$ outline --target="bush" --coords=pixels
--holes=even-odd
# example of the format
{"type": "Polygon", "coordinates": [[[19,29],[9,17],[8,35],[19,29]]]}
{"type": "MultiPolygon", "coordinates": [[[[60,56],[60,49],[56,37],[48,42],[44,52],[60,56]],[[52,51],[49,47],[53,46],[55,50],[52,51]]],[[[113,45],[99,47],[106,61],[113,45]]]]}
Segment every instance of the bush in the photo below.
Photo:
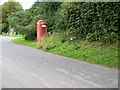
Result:
{"type": "Polygon", "coordinates": [[[115,42],[117,41],[119,37],[118,36],[118,14],[119,8],[118,8],[120,3],[116,2],[110,3],[112,2],[105,2],[107,3],[101,2],[96,2],[98,3],[92,2],[87,2],[89,3],[83,2],[63,2],[61,6],[61,9],[56,13],[58,13],[56,17],[57,18],[55,22],[56,22],[54,27],[56,27],[54,28],[59,30],[57,31],[63,31],[67,33],[69,37],[73,36],[72,37],[76,36],[78,38],[86,39],[90,41],[110,42],[115,42]]]}
{"type": "Polygon", "coordinates": [[[8,20],[12,27],[17,31],[21,33],[26,35],[26,39],[35,39],[36,31],[36,24],[38,20],[44,19],[48,22],[49,32],[64,32],[66,35],[65,40],[69,40],[69,38],[74,37],[76,37],[76,39],[85,39],[91,41],[95,41],[104,42],[108,43],[115,42],[120,38],[118,35],[118,20],[119,8],[118,8],[120,4],[119,2],[95,2],[54,2],[36,2],[31,8],[25,11],[20,11],[16,13],[15,13],[11,16],[9,16],[8,20]]]}
{"type": "Polygon", "coordinates": [[[47,37],[43,37],[42,40],[41,45],[40,43],[40,48],[41,48],[46,51],[47,50],[49,50],[61,45],[64,41],[65,43],[64,34],[56,33],[54,33],[52,34],[47,37]]]}

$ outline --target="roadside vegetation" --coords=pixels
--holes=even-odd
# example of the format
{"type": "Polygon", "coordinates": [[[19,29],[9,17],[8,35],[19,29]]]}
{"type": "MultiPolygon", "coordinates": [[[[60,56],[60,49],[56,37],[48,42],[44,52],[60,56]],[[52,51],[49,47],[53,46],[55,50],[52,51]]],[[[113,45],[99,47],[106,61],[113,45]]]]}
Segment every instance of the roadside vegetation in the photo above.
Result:
{"type": "Polygon", "coordinates": [[[78,40],[73,42],[72,40],[72,42],[68,41],[62,42],[63,39],[56,34],[52,35],[47,38],[44,38],[44,39],[40,46],[38,45],[36,41],[30,41],[26,40],[23,38],[18,38],[11,40],[15,43],[28,46],[48,52],[60,55],[69,57],[74,58],[78,60],[80,60],[94,64],[104,65],[102,66],[104,66],[113,68],[118,69],[118,50],[117,43],[115,44],[110,44],[112,45],[107,44],[105,45],[101,43],[97,42],[92,43],[84,40],[82,41],[81,39],[80,41],[78,40]]]}
{"type": "Polygon", "coordinates": [[[114,68],[118,68],[118,51],[119,47],[118,46],[118,42],[120,39],[118,31],[118,27],[119,23],[118,20],[119,8],[118,8],[120,4],[119,2],[96,2],[98,3],[92,2],[35,2],[31,8],[26,10],[21,9],[21,5],[19,5],[19,8],[15,10],[17,11],[15,12],[9,13],[7,14],[6,11],[7,10],[4,4],[3,5],[3,16],[7,15],[7,16],[3,18],[4,26],[3,31],[8,27],[14,29],[15,33],[16,32],[20,33],[25,36],[11,41],[21,44],[33,47],[39,49],[57,54],[74,58],[88,62],[102,65],[114,68]],[[36,24],[38,21],[43,19],[48,22],[49,36],[47,37],[43,37],[41,44],[39,47],[36,43],[36,24]]]}

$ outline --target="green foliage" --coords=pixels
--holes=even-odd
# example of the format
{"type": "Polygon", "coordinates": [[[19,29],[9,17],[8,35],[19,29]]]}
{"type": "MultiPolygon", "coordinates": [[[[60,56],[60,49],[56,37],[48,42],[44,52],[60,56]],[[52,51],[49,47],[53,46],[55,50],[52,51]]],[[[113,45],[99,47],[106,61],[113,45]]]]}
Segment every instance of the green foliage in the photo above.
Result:
{"type": "Polygon", "coordinates": [[[116,48],[115,47],[107,46],[104,45],[100,47],[94,47],[94,45],[91,46],[91,44],[82,44],[84,43],[80,44],[78,41],[76,44],[72,43],[70,44],[67,42],[66,42],[62,44],[61,45],[56,47],[49,50],[48,51],[53,53],[69,57],[74,58],[85,61],[91,63],[97,64],[109,67],[118,68],[118,56],[117,45],[116,48]]]}
{"type": "Polygon", "coordinates": [[[54,21],[54,16],[55,12],[60,5],[62,3],[58,3],[44,2],[36,2],[31,8],[25,11],[20,11],[16,13],[13,15],[9,16],[8,20],[10,25],[14,28],[16,32],[19,32],[25,35],[25,39],[28,40],[32,40],[36,39],[36,24],[38,21],[39,20],[44,19],[48,22],[49,30],[50,31],[54,30],[52,28],[54,21]]]}
{"type": "Polygon", "coordinates": [[[41,46],[37,46],[39,45],[34,41],[26,41],[25,39],[21,38],[17,38],[12,40],[13,42],[24,45],[36,48],[37,49],[41,49],[45,51],[52,52],[50,53],[58,54],[60,55],[69,57],[79,59],[77,60],[82,60],[86,62],[97,64],[109,67],[118,69],[119,68],[120,70],[120,67],[118,67],[118,60],[119,62],[118,57],[119,57],[118,52],[118,48],[116,44],[106,45],[101,45],[98,43],[92,43],[83,41],[81,42],[78,41],[72,42],[71,43],[67,41],[66,42],[62,42],[63,38],[63,34],[59,34],[59,35],[55,33],[53,34],[48,38],[44,38],[43,43],[42,41],[41,46]],[[58,38],[55,38],[56,37],[58,38]]]}
{"type": "MultiPolygon", "coordinates": [[[[36,2],[30,9],[23,11],[21,11],[9,16],[8,20],[10,25],[17,31],[25,35],[26,40],[21,40],[20,43],[29,46],[42,49],[42,50],[51,52],[53,53],[78,59],[88,62],[102,65],[115,68],[118,68],[118,50],[117,46],[110,45],[113,41],[113,43],[116,43],[120,38],[118,34],[118,15],[119,11],[120,11],[118,7],[120,4],[119,2],[112,2],[114,3],[108,2],[58,2],[36,2]],[[40,46],[36,45],[36,42],[29,41],[25,41],[28,40],[32,40],[36,38],[36,25],[37,21],[43,19],[47,21],[48,23],[49,28],[49,32],[53,32],[53,34],[52,34],[47,37],[43,37],[42,41],[40,46]],[[109,43],[108,45],[98,46],[94,41],[102,43],[109,43]],[[85,43],[79,42],[81,38],[81,40],[91,41],[93,43],[83,42],[85,43]]],[[[19,43],[19,40],[17,41],[18,40],[14,41],[19,43]]]]}
{"type": "Polygon", "coordinates": [[[56,33],[51,34],[49,37],[43,37],[42,41],[40,45],[40,48],[46,51],[47,50],[54,48],[60,45],[65,41],[64,36],[64,34],[56,33]],[[59,37],[59,35],[60,35],[60,36],[59,37]]]}
{"type": "Polygon", "coordinates": [[[12,39],[12,42],[14,42],[18,44],[25,45],[31,47],[38,48],[37,43],[36,45],[35,41],[29,41],[25,40],[22,36],[22,38],[18,38],[12,39]]]}
{"type": "MultiPolygon", "coordinates": [[[[112,2],[114,3],[108,2],[65,2],[35,2],[35,3],[30,9],[23,11],[18,12],[8,18],[9,24],[19,32],[20,32],[26,35],[27,38],[25,39],[30,39],[32,40],[36,38],[36,25],[37,21],[43,19],[47,21],[48,23],[49,28],[49,32],[63,32],[65,33],[67,38],[64,39],[69,40],[70,40],[71,37],[75,37],[77,39],[85,39],[89,41],[96,41],[108,43],[112,42],[116,42],[119,38],[120,39],[118,35],[118,14],[119,9],[118,7],[120,3],[118,2],[112,2]]],[[[6,27],[4,24],[3,27],[5,26],[6,27]]]]}
{"type": "Polygon", "coordinates": [[[20,3],[15,1],[13,2],[9,0],[10,1],[6,2],[2,5],[2,23],[3,25],[2,30],[5,32],[7,32],[9,28],[8,18],[7,20],[7,18],[11,15],[12,15],[18,11],[22,10],[22,7],[20,3]]]}
{"type": "Polygon", "coordinates": [[[86,3],[80,2],[79,3],[73,2],[64,2],[63,4],[62,2],[61,8],[58,12],[58,16],[56,20],[55,27],[58,31],[66,31],[66,35],[70,36],[68,37],[75,36],[78,38],[86,39],[90,41],[110,42],[116,42],[118,39],[118,15],[119,7],[118,9],[119,3],[114,2],[114,3],[109,2],[105,3],[101,2],[97,3],[90,2],[86,3]]]}
{"type": "Polygon", "coordinates": [[[41,7],[42,12],[39,18],[39,19],[43,19],[47,21],[48,22],[49,30],[50,31],[54,31],[53,27],[55,20],[56,13],[58,9],[59,7],[60,9],[61,2],[44,2],[42,3],[38,2],[41,7]]]}

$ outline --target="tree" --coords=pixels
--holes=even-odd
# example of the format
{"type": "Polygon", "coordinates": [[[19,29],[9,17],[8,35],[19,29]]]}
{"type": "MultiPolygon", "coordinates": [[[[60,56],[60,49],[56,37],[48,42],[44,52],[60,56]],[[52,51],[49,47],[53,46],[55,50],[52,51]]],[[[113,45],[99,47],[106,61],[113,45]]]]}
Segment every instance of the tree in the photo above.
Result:
{"type": "MultiPolygon", "coordinates": [[[[9,15],[9,19],[8,17],[9,24],[13,26],[16,30],[16,31],[20,31],[22,33],[27,37],[26,39],[33,37],[32,39],[35,39],[36,37],[36,25],[37,21],[43,19],[47,21],[48,23],[50,33],[51,32],[61,32],[66,34],[68,39],[72,37],[76,37],[78,39],[86,39],[91,41],[114,42],[118,40],[118,14],[119,8],[118,8],[120,3],[114,2],[115,3],[107,2],[106,3],[100,2],[97,3],[93,2],[35,2],[33,6],[29,9],[24,11],[22,11],[9,15]]],[[[6,24],[3,24],[3,27],[6,27],[6,24]]]]}
{"type": "Polygon", "coordinates": [[[54,21],[55,13],[60,5],[62,3],[58,2],[53,2],[55,3],[49,2],[35,2],[35,4],[29,9],[24,11],[20,11],[9,16],[8,21],[10,25],[14,28],[16,32],[19,32],[25,35],[25,39],[30,40],[34,40],[36,37],[36,24],[38,20],[45,19],[48,23],[49,27],[49,31],[53,30],[52,28],[54,24],[54,21]]]}
{"type": "Polygon", "coordinates": [[[0,33],[2,30],[2,6],[0,4],[0,33]]]}
{"type": "Polygon", "coordinates": [[[16,12],[22,10],[23,10],[22,5],[20,3],[13,0],[9,0],[9,1],[4,3],[2,6],[2,23],[3,25],[2,30],[6,32],[7,32],[9,28],[9,24],[7,18],[11,15],[12,15],[16,12]]]}

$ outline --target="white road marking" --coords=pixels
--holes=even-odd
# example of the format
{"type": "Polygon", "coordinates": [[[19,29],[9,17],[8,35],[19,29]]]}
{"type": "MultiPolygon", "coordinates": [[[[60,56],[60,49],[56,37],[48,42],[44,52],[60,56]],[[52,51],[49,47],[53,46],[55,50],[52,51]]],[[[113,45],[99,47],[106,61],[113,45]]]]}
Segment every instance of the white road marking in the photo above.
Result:
{"type": "Polygon", "coordinates": [[[71,74],[69,73],[63,69],[56,68],[56,70],[65,74],[71,74]]]}
{"type": "Polygon", "coordinates": [[[46,65],[47,65],[47,63],[43,63],[46,65]]]}
{"type": "Polygon", "coordinates": [[[46,87],[51,88],[50,85],[43,80],[34,73],[33,72],[33,76],[34,76],[45,84],[46,87]]]}
{"type": "Polygon", "coordinates": [[[75,78],[77,78],[77,79],[87,83],[97,87],[100,88],[102,88],[102,86],[95,83],[82,78],[80,76],[76,75],[71,75],[75,78]]]}
{"type": "MultiPolygon", "coordinates": [[[[56,68],[56,70],[65,74],[69,75],[73,77],[86,83],[90,84],[99,88],[103,87],[99,85],[93,82],[92,82],[80,77],[80,76],[72,74],[71,74],[65,70],[64,69],[56,68]]],[[[60,82],[64,84],[66,83],[62,82],[60,82]]]]}

